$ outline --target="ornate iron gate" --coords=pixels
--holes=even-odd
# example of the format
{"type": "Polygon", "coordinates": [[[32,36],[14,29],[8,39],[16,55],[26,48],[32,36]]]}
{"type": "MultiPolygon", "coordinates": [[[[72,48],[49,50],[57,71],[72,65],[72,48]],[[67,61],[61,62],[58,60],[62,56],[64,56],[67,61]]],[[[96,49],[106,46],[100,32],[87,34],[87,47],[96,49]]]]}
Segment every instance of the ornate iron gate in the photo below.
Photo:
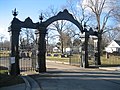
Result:
{"type": "MultiPolygon", "coordinates": [[[[21,34],[20,37],[19,52],[19,59],[20,57],[19,61],[20,71],[22,74],[24,72],[25,73],[29,71],[29,72],[37,70],[36,69],[37,60],[36,49],[37,51],[36,41],[35,40],[31,40],[31,37],[29,36],[30,32],[29,34],[30,29],[26,29],[26,30],[22,32],[27,32],[25,36],[25,34],[21,34]]],[[[33,32],[30,34],[35,34],[33,32]]]]}
{"type": "Polygon", "coordinates": [[[46,72],[46,64],[45,59],[46,61],[45,54],[46,56],[45,42],[44,44],[45,40],[45,37],[47,33],[47,27],[53,22],[59,20],[66,20],[71,22],[77,26],[81,32],[81,33],[85,32],[85,54],[84,59],[85,57],[84,62],[85,62],[84,65],[85,68],[88,67],[88,54],[87,50],[88,44],[88,40],[89,34],[92,35],[96,35],[97,37],[98,33],[99,32],[94,32],[94,31],[90,29],[89,31],[80,24],[82,23],[80,23],[75,19],[74,18],[72,15],[72,14],[69,13],[67,9],[66,8],[63,12],[59,12],[57,15],[50,18],[45,21],[41,21],[43,20],[42,14],[40,18],[39,17],[40,21],[41,22],[33,23],[32,21],[29,17],[24,20],[26,21],[21,21],[17,18],[15,17],[19,14],[18,13],[15,8],[14,12],[13,10],[13,15],[14,17],[11,23],[11,26],[9,28],[9,32],[11,32],[11,57],[14,57],[15,58],[15,62],[11,64],[11,68],[10,73],[12,75],[18,75],[20,74],[19,63],[19,52],[18,48],[19,40],[19,34],[21,30],[21,28],[28,28],[37,29],[38,31],[38,37],[39,35],[38,42],[38,62],[39,70],[38,68],[39,73],[42,72],[46,72]]]}

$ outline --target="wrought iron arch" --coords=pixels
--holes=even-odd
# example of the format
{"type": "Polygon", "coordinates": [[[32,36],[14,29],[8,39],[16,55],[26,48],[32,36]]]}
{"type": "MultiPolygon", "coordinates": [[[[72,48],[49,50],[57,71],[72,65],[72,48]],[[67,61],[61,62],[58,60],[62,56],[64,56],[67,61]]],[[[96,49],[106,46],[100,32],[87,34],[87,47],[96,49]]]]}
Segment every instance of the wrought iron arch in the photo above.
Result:
{"type": "Polygon", "coordinates": [[[38,31],[39,36],[38,43],[39,41],[38,46],[38,60],[39,72],[46,72],[46,64],[45,59],[46,61],[45,57],[46,49],[45,45],[46,47],[45,42],[45,37],[47,30],[46,28],[53,22],[59,20],[66,20],[72,22],[74,24],[80,29],[81,33],[85,32],[84,31],[82,25],[76,20],[74,18],[72,15],[72,14],[69,13],[67,9],[66,8],[63,12],[59,12],[57,15],[50,18],[43,22],[42,23],[42,19],[40,23],[39,22],[35,23],[33,23],[33,22],[29,17],[24,20],[26,21],[21,21],[15,17],[17,16],[16,8],[13,14],[14,17],[11,23],[11,27],[10,25],[9,30],[11,33],[11,57],[15,57],[15,62],[11,64],[11,68],[10,73],[12,75],[16,75],[20,74],[19,65],[19,52],[18,48],[19,42],[19,35],[22,27],[23,28],[28,28],[37,29],[38,31]]]}
{"type": "Polygon", "coordinates": [[[76,20],[74,19],[73,15],[69,13],[67,9],[66,8],[63,12],[59,12],[57,15],[52,17],[48,19],[44,22],[43,23],[45,27],[47,27],[53,22],[59,20],[66,20],[71,22],[77,26],[83,34],[84,31],[82,25],[76,20]]]}
{"type": "Polygon", "coordinates": [[[74,24],[80,29],[81,33],[85,32],[84,31],[82,25],[76,20],[74,18],[72,15],[72,14],[69,13],[67,9],[66,8],[63,12],[59,12],[57,15],[50,18],[43,22],[42,21],[43,17],[42,19],[42,15],[40,19],[41,21],[39,24],[38,30],[39,36],[38,43],[39,41],[38,45],[39,43],[38,48],[38,60],[39,72],[46,72],[46,58],[45,57],[46,53],[45,36],[46,36],[47,28],[51,23],[56,21],[59,20],[66,20],[72,22],[74,24]]]}

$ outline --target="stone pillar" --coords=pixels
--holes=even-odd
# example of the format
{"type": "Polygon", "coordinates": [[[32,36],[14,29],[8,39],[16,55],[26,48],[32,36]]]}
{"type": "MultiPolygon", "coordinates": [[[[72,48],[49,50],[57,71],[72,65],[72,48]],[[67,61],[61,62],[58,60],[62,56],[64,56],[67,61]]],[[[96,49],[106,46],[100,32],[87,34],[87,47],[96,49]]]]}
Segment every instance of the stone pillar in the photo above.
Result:
{"type": "Polygon", "coordinates": [[[18,26],[16,25],[18,25],[16,21],[16,18],[14,18],[12,22],[11,28],[10,32],[11,30],[11,49],[10,62],[11,63],[10,70],[10,75],[19,75],[20,74],[19,61],[19,49],[18,51],[19,45],[19,37],[20,29],[22,29],[18,26]]]}
{"type": "Polygon", "coordinates": [[[38,61],[39,71],[38,69],[39,73],[44,72],[46,72],[46,41],[45,40],[46,30],[47,32],[46,28],[41,26],[41,28],[40,26],[38,31],[39,31],[38,47],[38,61]]]}

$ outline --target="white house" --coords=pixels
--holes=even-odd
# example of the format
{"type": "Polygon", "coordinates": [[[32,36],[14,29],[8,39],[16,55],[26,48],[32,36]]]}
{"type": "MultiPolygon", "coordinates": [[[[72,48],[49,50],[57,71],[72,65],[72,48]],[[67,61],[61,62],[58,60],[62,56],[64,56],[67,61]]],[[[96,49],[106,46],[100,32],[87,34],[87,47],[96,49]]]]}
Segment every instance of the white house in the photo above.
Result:
{"type": "Polygon", "coordinates": [[[109,53],[118,52],[120,53],[120,40],[113,40],[110,42],[111,43],[107,45],[109,46],[105,47],[105,51],[109,53]]]}
{"type": "Polygon", "coordinates": [[[60,52],[60,49],[58,47],[54,47],[53,50],[53,52],[60,52]]]}

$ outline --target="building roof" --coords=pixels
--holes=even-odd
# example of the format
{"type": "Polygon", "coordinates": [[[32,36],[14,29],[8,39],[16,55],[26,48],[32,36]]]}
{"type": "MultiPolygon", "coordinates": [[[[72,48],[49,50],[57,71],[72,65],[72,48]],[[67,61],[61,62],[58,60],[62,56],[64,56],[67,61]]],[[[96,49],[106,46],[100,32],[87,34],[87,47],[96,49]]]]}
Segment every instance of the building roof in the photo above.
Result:
{"type": "Polygon", "coordinates": [[[114,40],[119,46],[120,46],[120,40],[114,40]]]}
{"type": "Polygon", "coordinates": [[[120,40],[113,40],[105,47],[108,48],[117,48],[115,47],[119,48],[118,47],[120,48],[120,40]]]}

